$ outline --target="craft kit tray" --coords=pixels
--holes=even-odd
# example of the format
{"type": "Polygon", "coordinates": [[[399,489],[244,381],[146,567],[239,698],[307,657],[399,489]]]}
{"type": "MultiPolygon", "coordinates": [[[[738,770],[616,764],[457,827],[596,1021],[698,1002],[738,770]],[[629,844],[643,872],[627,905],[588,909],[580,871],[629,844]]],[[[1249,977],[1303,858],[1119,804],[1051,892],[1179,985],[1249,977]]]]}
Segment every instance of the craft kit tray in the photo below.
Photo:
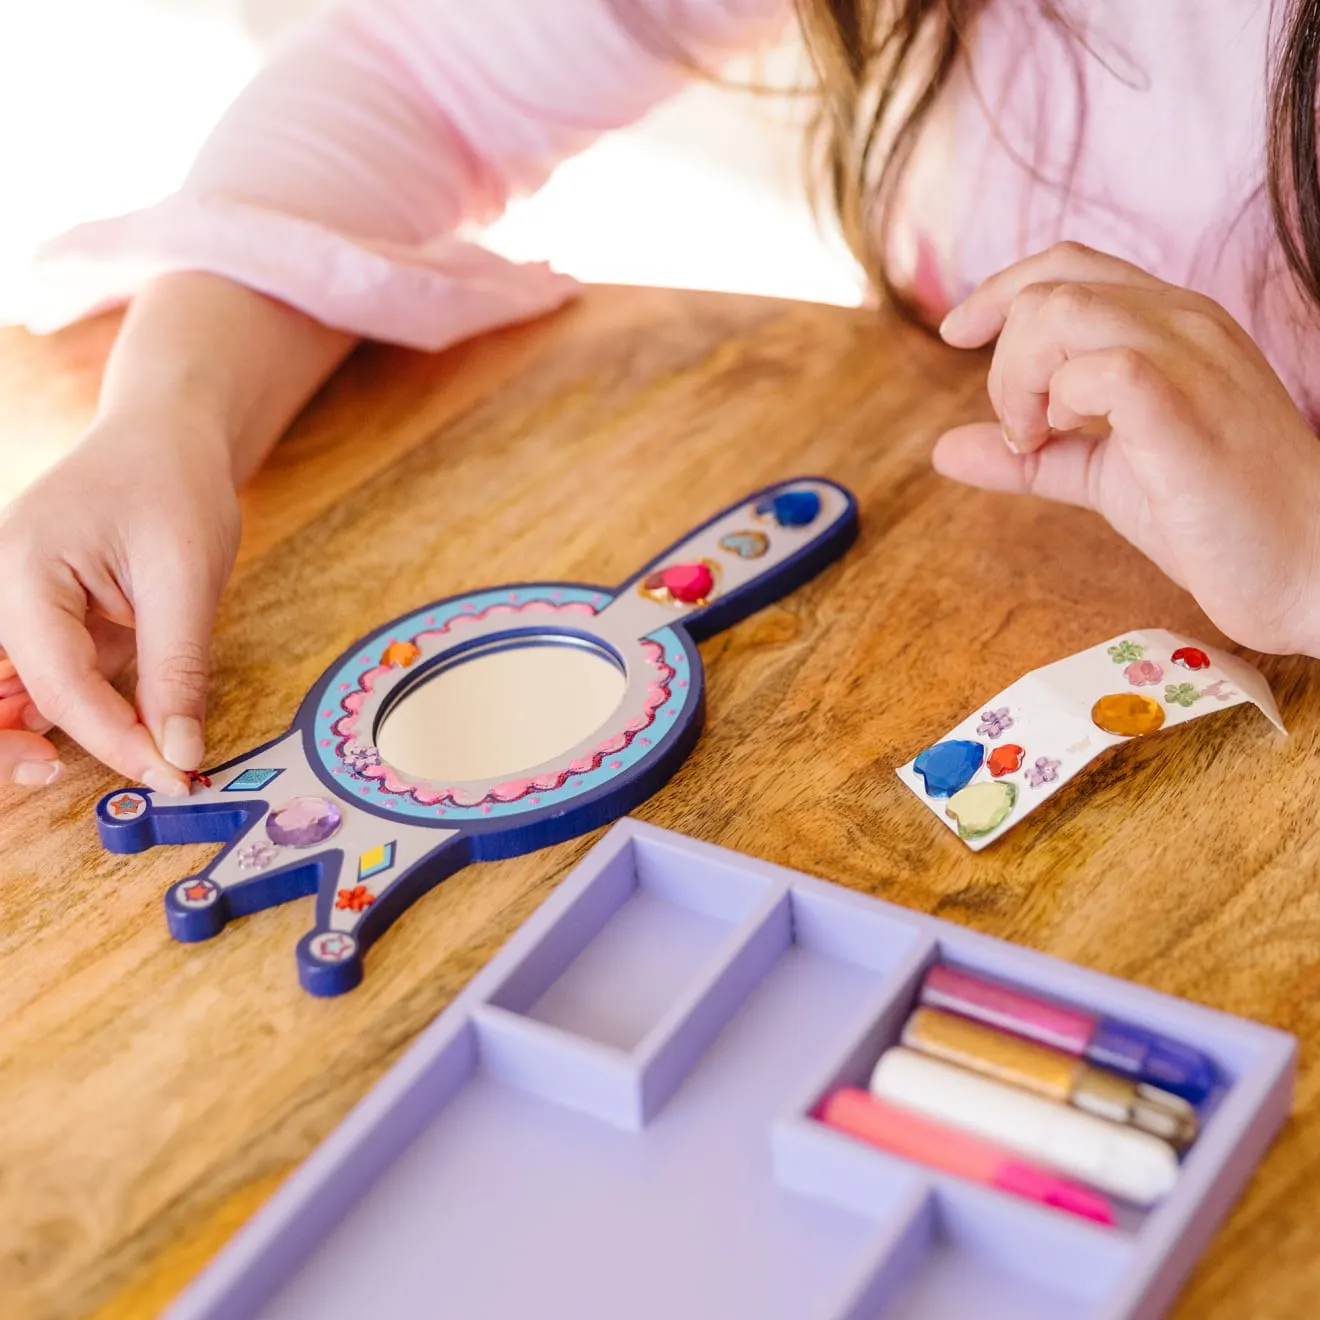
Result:
{"type": "Polygon", "coordinates": [[[1288,1112],[1295,1068],[1293,1038],[715,847],[626,819],[615,827],[175,1304],[171,1320],[272,1320],[434,1316],[463,1320],[1061,1320],[1147,1320],[1164,1314],[1288,1112]],[[880,1053],[896,1042],[924,974],[937,960],[1169,1035],[1210,1055],[1221,1078],[1170,1195],[1148,1212],[1127,1208],[1106,1227],[908,1162],[824,1126],[814,1115],[820,1100],[838,1085],[864,1086],[880,1053]]]}

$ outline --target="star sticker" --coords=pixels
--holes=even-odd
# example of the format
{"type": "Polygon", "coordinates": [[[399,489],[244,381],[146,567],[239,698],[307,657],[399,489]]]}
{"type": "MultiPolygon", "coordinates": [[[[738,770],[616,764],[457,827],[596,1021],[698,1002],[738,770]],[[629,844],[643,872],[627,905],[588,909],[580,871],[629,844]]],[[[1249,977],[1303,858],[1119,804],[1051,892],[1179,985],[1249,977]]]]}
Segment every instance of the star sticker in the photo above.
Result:
{"type": "Polygon", "coordinates": [[[207,789],[211,788],[213,782],[211,778],[196,771],[191,771],[189,774],[190,785],[196,785],[198,784],[207,789]]]}
{"type": "Polygon", "coordinates": [[[111,814],[117,818],[132,818],[140,814],[145,806],[145,801],[139,795],[124,793],[109,802],[108,807],[111,814]]]}
{"type": "Polygon", "coordinates": [[[315,956],[326,961],[341,961],[350,956],[355,948],[355,941],[349,936],[341,932],[333,932],[322,936],[312,944],[312,951],[315,956]]]}
{"type": "Polygon", "coordinates": [[[199,880],[185,887],[183,892],[185,899],[191,902],[203,902],[211,898],[212,886],[207,880],[199,880]]]}

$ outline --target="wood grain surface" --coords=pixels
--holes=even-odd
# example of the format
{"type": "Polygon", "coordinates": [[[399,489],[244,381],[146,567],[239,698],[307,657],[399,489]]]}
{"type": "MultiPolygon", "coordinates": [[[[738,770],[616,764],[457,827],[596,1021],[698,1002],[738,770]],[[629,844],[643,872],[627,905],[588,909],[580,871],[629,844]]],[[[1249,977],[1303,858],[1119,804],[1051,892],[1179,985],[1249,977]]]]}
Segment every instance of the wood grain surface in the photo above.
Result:
{"type": "MultiPolygon", "coordinates": [[[[893,768],[1022,672],[1135,626],[1163,626],[1222,643],[1191,600],[1088,513],[959,488],[931,472],[928,449],[943,426],[983,412],[983,362],[960,358],[912,331],[862,312],[711,294],[599,288],[562,314],[434,357],[364,348],[314,403],[245,497],[246,543],[219,617],[209,738],[212,763],[280,733],[324,666],[363,631],[432,598],[526,577],[616,582],[691,525],[756,486],[802,472],[831,475],[860,495],[864,532],[852,553],[809,586],[705,645],[710,723],[693,758],[640,817],[1298,1034],[1303,1058],[1295,1114],[1188,1287],[1177,1320],[1300,1320],[1320,1314],[1320,834],[1320,673],[1305,659],[1263,659],[1292,735],[1284,741],[1248,706],[1118,749],[982,855],[971,854],[897,781],[893,768]]],[[[49,792],[0,795],[0,1309],[8,1320],[153,1317],[326,1134],[565,874],[593,837],[514,861],[467,868],[416,905],[368,955],[366,984],[343,999],[317,1002],[298,989],[292,949],[311,919],[311,898],[237,922],[210,944],[179,946],[166,935],[161,895],[213,850],[179,847],[121,859],[100,851],[91,810],[116,781],[73,747],[68,775],[49,792]]],[[[0,417],[7,496],[73,442],[89,418],[113,322],[106,319],[47,341],[0,335],[0,417]]]]}

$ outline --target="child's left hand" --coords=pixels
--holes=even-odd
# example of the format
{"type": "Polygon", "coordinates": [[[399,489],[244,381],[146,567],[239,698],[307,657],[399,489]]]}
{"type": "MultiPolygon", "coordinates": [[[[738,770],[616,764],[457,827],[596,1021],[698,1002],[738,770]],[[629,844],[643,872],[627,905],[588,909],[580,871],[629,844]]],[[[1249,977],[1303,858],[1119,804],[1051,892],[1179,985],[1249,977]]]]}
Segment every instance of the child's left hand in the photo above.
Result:
{"type": "Polygon", "coordinates": [[[1092,508],[1192,594],[1215,624],[1236,641],[1261,651],[1320,654],[1320,442],[1251,338],[1221,307],[1206,297],[1161,281],[1130,264],[1074,244],[1061,244],[991,277],[945,319],[940,334],[954,347],[975,348],[997,341],[988,379],[989,398],[1001,423],[958,427],[942,436],[935,450],[935,467],[950,477],[989,489],[1031,493],[1092,508]]]}

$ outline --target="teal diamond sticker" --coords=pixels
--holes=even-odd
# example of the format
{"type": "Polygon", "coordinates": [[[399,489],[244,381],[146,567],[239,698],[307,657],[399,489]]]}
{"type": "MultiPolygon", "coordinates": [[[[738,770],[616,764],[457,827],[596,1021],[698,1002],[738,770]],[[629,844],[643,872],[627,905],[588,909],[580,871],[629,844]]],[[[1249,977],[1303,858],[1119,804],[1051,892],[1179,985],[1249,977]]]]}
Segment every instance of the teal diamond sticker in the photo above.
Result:
{"type": "Polygon", "coordinates": [[[244,770],[221,789],[226,792],[257,791],[262,790],[283,772],[283,768],[265,769],[250,768],[244,770]]]}

